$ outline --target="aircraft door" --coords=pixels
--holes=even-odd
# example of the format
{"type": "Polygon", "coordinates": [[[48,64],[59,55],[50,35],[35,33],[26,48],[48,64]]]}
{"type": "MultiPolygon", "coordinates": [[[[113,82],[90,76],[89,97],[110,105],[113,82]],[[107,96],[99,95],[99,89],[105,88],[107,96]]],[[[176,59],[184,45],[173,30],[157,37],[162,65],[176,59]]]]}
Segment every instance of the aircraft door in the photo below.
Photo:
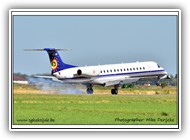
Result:
{"type": "Polygon", "coordinates": [[[147,71],[150,71],[151,69],[150,65],[147,65],[147,71]]]}

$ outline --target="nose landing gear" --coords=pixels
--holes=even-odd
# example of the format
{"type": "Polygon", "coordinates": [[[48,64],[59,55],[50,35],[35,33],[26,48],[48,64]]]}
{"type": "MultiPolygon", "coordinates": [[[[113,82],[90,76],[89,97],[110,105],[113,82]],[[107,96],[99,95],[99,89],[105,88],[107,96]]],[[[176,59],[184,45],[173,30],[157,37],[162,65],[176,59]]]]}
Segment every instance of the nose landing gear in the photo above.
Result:
{"type": "Polygon", "coordinates": [[[160,80],[160,76],[159,75],[157,79],[159,80],[156,82],[157,87],[158,86],[161,86],[160,80]]]}
{"type": "Polygon", "coordinates": [[[161,84],[158,80],[156,83],[157,86],[161,86],[161,84]]]}

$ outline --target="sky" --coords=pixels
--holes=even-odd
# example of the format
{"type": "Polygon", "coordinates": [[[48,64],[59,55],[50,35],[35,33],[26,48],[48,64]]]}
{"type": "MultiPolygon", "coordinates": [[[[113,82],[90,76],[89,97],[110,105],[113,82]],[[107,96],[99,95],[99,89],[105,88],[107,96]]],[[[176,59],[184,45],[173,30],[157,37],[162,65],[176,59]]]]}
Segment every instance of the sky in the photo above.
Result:
{"type": "Polygon", "coordinates": [[[29,74],[27,75],[36,74],[51,73],[51,68],[48,56],[46,52],[36,52],[22,51],[25,49],[41,49],[49,47],[52,48],[61,48],[72,49],[71,51],[59,52],[63,62],[74,65],[79,66],[122,63],[141,61],[154,61],[164,68],[170,74],[175,75],[177,71],[177,56],[178,52],[177,39],[177,16],[20,16],[16,16],[14,16],[13,29],[13,51],[14,55],[13,60],[13,65],[14,73],[29,74]]]}

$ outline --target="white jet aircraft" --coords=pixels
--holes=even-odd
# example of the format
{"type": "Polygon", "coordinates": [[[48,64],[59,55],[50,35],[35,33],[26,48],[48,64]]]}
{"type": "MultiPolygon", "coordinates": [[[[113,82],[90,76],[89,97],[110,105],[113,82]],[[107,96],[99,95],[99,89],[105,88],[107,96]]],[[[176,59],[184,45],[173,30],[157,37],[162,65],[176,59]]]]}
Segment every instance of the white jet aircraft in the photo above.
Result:
{"type": "Polygon", "coordinates": [[[50,78],[55,81],[61,81],[61,82],[74,84],[78,83],[83,84],[87,86],[87,88],[86,92],[89,94],[93,94],[93,85],[108,86],[114,86],[114,87],[111,91],[111,93],[117,95],[119,86],[125,84],[135,82],[142,78],[158,77],[157,85],[160,85],[159,80],[165,78],[170,78],[166,71],[155,62],[151,61],[143,62],[128,63],[114,64],[104,65],[90,66],[86,66],[80,67],[64,63],[60,57],[58,51],[62,50],[66,50],[65,49],[45,48],[43,49],[31,49],[34,51],[47,51],[50,61],[52,69],[52,77],[48,76],[37,76],[39,77],[46,78],[50,78]]]}

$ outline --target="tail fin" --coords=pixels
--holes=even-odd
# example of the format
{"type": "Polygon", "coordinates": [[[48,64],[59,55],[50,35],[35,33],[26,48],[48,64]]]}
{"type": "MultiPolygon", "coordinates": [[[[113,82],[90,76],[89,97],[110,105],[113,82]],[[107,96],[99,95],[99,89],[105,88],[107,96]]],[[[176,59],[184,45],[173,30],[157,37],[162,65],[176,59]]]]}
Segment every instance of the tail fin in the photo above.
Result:
{"type": "Polygon", "coordinates": [[[65,50],[63,49],[48,48],[44,48],[45,52],[46,50],[49,56],[50,62],[52,69],[52,73],[58,72],[58,71],[70,68],[77,67],[72,65],[66,64],[64,63],[61,58],[58,52],[58,50],[65,50]]]}

